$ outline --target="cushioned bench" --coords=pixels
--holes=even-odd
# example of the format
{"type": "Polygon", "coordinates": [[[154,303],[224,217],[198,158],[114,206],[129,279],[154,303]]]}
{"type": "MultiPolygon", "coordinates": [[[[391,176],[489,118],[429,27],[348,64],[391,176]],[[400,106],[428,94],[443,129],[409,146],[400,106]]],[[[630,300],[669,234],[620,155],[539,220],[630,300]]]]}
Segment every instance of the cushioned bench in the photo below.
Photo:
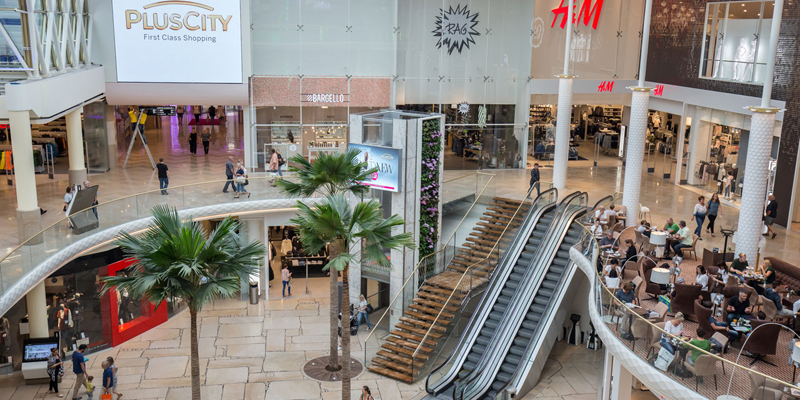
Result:
{"type": "Polygon", "coordinates": [[[800,293],[800,268],[785,261],[772,257],[766,257],[765,259],[770,261],[776,273],[776,279],[780,281],[782,285],[786,285],[796,293],[800,293]]]}

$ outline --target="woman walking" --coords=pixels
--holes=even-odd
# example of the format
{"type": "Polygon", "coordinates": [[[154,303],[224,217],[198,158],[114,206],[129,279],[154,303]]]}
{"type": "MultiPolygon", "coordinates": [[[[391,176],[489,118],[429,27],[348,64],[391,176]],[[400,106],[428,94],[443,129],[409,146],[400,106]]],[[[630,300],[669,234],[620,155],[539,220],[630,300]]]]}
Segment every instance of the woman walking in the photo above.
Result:
{"type": "Polygon", "coordinates": [[[191,154],[196,156],[197,150],[197,132],[196,132],[199,128],[199,126],[196,126],[195,129],[190,132],[189,139],[190,152],[191,154]]]}
{"type": "Polygon", "coordinates": [[[236,189],[237,195],[233,198],[241,198],[245,193],[249,199],[250,193],[246,191],[245,186],[247,183],[247,172],[240,161],[239,163],[238,161],[236,169],[236,189]]]}
{"type": "Polygon", "coordinates": [[[278,154],[274,148],[270,150],[271,154],[269,165],[270,175],[271,179],[270,182],[272,186],[276,186],[275,182],[279,165],[278,154]]]}
{"type": "Polygon", "coordinates": [[[362,388],[362,392],[359,400],[374,400],[374,399],[368,386],[363,386],[362,388]]]}
{"type": "Polygon", "coordinates": [[[714,193],[708,202],[707,209],[708,224],[706,230],[706,232],[711,234],[712,237],[715,237],[715,232],[714,227],[715,221],[719,215],[720,207],[720,202],[718,194],[714,193]]]}
{"type": "Polygon", "coordinates": [[[357,330],[360,329],[360,326],[362,319],[365,319],[367,324],[367,331],[371,330],[371,324],[368,315],[367,308],[368,304],[363,294],[362,293],[359,297],[360,302],[359,303],[357,311],[358,311],[357,330]]]}
{"type": "Polygon", "coordinates": [[[704,222],[707,213],[707,209],[704,196],[698,196],[698,203],[695,205],[691,220],[695,220],[697,224],[694,234],[700,238],[702,231],[702,226],[704,222]]]}
{"type": "Polygon", "coordinates": [[[210,139],[211,135],[208,128],[204,128],[201,135],[201,138],[205,155],[208,155],[210,143],[210,139]]]}
{"type": "Polygon", "coordinates": [[[184,112],[185,114],[185,109],[183,105],[178,105],[176,108],[176,110],[178,122],[179,125],[182,125],[183,118],[184,112]]]}
{"type": "Polygon", "coordinates": [[[58,383],[64,373],[62,360],[61,360],[58,352],[58,348],[51,348],[51,354],[48,358],[47,364],[48,368],[47,372],[50,380],[49,383],[49,389],[50,393],[54,393],[59,399],[65,397],[59,393],[58,383]]]}
{"type": "Polygon", "coordinates": [[[291,287],[290,280],[292,275],[288,268],[288,264],[286,264],[285,266],[284,264],[282,271],[281,270],[283,288],[282,293],[283,297],[286,297],[286,289],[288,286],[289,296],[291,296],[291,287]]]}

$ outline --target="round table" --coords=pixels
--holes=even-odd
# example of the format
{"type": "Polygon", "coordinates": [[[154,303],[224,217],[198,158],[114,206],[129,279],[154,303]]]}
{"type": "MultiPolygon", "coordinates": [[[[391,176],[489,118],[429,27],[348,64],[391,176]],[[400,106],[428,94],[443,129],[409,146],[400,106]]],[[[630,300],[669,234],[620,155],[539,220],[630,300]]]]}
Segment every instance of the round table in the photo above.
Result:
{"type": "Polygon", "coordinates": [[[656,251],[656,258],[661,258],[664,253],[664,248],[666,245],[667,236],[667,232],[663,232],[653,231],[650,236],[650,243],[655,246],[657,246],[656,251]]]}

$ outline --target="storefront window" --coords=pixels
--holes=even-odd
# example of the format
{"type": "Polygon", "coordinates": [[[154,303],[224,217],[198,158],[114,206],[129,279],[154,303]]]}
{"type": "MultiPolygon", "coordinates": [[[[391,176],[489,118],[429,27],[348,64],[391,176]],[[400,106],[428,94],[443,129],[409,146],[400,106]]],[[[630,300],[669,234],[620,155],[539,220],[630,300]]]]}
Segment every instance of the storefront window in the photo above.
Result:
{"type": "Polygon", "coordinates": [[[736,3],[730,2],[708,3],[706,11],[706,39],[703,46],[703,57],[699,75],[705,78],[757,84],[763,84],[766,68],[768,47],[774,4],[770,1],[764,2],[750,2],[736,3]]]}

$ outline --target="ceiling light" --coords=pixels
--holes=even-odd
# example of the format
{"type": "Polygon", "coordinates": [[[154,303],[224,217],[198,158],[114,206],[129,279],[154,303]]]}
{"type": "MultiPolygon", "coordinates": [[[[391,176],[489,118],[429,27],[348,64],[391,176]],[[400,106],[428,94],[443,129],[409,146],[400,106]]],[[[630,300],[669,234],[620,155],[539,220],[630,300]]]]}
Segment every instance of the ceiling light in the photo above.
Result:
{"type": "Polygon", "coordinates": [[[747,12],[746,8],[745,10],[742,11],[747,12]]]}

